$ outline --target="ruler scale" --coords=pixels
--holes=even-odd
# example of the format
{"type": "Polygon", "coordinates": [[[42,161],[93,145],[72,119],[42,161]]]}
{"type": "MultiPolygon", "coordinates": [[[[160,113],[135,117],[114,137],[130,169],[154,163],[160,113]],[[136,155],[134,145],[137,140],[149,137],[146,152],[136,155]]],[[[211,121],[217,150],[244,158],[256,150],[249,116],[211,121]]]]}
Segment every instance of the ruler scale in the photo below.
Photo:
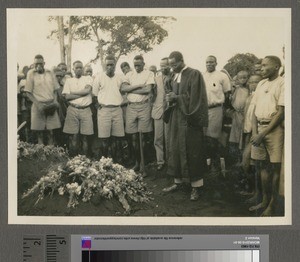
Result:
{"type": "Polygon", "coordinates": [[[69,237],[60,235],[61,236],[53,235],[45,235],[47,236],[39,235],[23,235],[23,262],[69,262],[69,247],[70,249],[69,237]]]}
{"type": "Polygon", "coordinates": [[[46,238],[46,244],[47,242],[46,251],[46,262],[58,262],[69,261],[69,246],[70,246],[68,237],[64,236],[52,235],[47,235],[46,238]]]}
{"type": "Polygon", "coordinates": [[[44,252],[45,246],[44,241],[44,237],[40,235],[25,235],[23,238],[23,262],[31,262],[44,261],[44,252]]]}

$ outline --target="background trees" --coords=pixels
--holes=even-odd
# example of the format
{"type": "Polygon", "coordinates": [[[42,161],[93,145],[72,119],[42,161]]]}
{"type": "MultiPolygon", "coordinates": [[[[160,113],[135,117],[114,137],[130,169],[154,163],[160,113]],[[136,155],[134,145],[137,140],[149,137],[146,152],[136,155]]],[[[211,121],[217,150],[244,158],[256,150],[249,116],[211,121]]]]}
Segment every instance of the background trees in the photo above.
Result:
{"type": "Polygon", "coordinates": [[[71,53],[73,40],[77,41],[86,40],[96,42],[95,56],[91,58],[90,62],[96,62],[99,58],[103,66],[103,58],[108,54],[114,54],[117,60],[123,55],[126,55],[132,52],[137,51],[144,53],[151,51],[155,45],[160,44],[168,35],[168,31],[164,28],[164,24],[170,22],[175,21],[175,19],[171,17],[135,16],[81,16],[60,17],[49,17],[49,22],[56,20],[57,24],[57,28],[51,32],[49,37],[54,37],[58,39],[60,44],[61,62],[67,62],[68,68],[70,70],[72,60],[71,53]],[[68,41],[64,41],[66,37],[68,41]]]}
{"type": "Polygon", "coordinates": [[[233,57],[229,59],[227,64],[224,67],[224,69],[226,69],[232,78],[236,75],[239,71],[244,70],[248,71],[250,74],[253,73],[254,69],[254,65],[260,61],[259,57],[258,59],[254,54],[249,53],[243,54],[240,53],[233,56],[233,57]]]}

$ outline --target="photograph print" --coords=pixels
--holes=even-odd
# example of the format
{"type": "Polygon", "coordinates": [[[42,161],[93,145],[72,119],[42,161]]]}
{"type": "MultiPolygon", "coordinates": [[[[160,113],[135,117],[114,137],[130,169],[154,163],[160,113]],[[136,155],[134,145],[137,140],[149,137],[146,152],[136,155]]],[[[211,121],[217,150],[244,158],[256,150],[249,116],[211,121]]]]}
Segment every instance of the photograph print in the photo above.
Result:
{"type": "Polygon", "coordinates": [[[9,224],[150,225],[291,225],[291,10],[287,8],[267,9],[194,9],[7,9],[8,135],[9,224]]]}

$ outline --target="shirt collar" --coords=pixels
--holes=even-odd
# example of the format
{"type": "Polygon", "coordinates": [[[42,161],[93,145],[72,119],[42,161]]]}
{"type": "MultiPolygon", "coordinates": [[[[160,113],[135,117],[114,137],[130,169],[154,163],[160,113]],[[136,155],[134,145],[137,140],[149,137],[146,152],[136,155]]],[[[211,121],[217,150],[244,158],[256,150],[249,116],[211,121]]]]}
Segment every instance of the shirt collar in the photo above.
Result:
{"type": "Polygon", "coordinates": [[[182,72],[188,68],[186,65],[180,72],[175,74],[174,78],[174,82],[175,80],[178,84],[179,83],[181,82],[181,78],[182,72]]]}

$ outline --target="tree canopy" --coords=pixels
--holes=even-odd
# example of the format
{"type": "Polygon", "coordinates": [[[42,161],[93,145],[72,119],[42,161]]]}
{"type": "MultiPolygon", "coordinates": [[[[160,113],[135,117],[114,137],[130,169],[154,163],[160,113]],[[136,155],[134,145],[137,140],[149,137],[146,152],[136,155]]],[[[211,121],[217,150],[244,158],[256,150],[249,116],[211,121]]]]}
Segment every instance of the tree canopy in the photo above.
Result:
{"type": "MultiPolygon", "coordinates": [[[[137,51],[144,53],[151,51],[155,45],[160,44],[168,35],[168,31],[163,28],[164,24],[176,20],[171,17],[139,16],[72,16],[64,23],[64,34],[72,37],[75,41],[84,40],[88,40],[96,42],[95,56],[91,58],[91,62],[94,62],[100,58],[102,64],[105,56],[109,54],[113,54],[117,61],[122,55],[126,55],[132,52],[137,51]]],[[[57,30],[53,30],[50,35],[59,35],[57,30]]]]}
{"type": "Polygon", "coordinates": [[[240,71],[243,70],[249,71],[247,72],[252,73],[254,70],[254,65],[260,61],[259,57],[258,59],[254,54],[249,53],[243,54],[240,53],[233,56],[233,57],[229,59],[227,64],[224,67],[224,69],[226,69],[232,78],[233,77],[240,71]]]}

